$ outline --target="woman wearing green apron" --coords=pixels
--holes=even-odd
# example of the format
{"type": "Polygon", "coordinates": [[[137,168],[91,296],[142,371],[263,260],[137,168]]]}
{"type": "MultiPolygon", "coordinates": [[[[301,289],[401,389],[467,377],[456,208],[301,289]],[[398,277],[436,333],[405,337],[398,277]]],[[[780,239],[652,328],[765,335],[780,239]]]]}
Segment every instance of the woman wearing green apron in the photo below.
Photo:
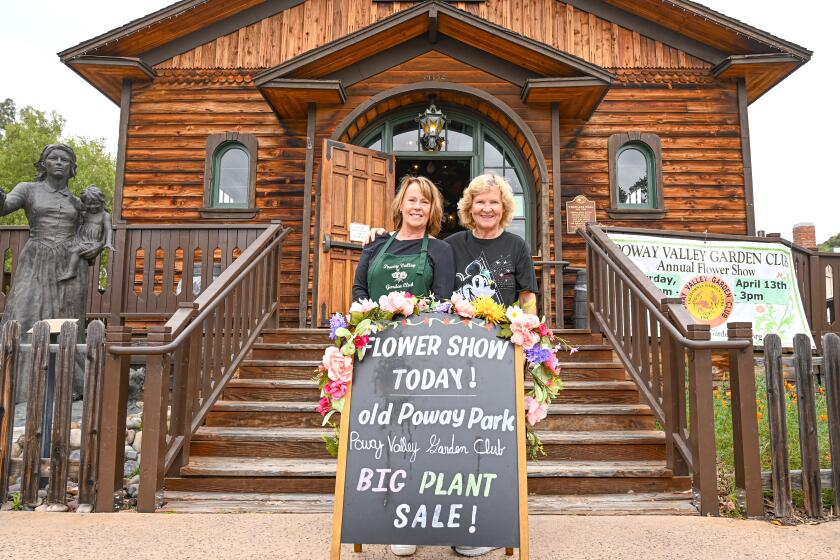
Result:
{"type": "Polygon", "coordinates": [[[442,208],[442,197],[436,186],[428,178],[407,176],[402,179],[391,208],[396,231],[393,235],[381,237],[364,249],[355,274],[352,300],[371,299],[377,302],[380,296],[393,292],[408,292],[416,296],[434,295],[439,299],[449,298],[453,293],[455,278],[453,252],[447,243],[434,238],[441,230],[442,208]]]}

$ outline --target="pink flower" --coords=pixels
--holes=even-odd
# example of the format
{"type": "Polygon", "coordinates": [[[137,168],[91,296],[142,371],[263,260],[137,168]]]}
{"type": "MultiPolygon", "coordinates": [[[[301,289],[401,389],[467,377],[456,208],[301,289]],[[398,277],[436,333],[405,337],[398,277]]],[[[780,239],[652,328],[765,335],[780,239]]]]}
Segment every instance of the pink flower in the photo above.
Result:
{"type": "Polygon", "coordinates": [[[413,314],[415,302],[415,298],[411,294],[398,292],[392,292],[387,295],[380,296],[379,301],[379,306],[384,310],[389,312],[401,314],[407,317],[413,314]]]}
{"type": "Polygon", "coordinates": [[[529,396],[525,397],[526,416],[528,423],[533,427],[540,421],[545,418],[547,414],[548,404],[546,403],[540,404],[533,398],[529,396]]]}
{"type": "Polygon", "coordinates": [[[555,352],[552,351],[549,355],[548,359],[543,362],[543,365],[553,372],[559,372],[559,361],[555,352]]]}
{"type": "Polygon", "coordinates": [[[577,353],[579,351],[579,347],[571,347],[569,351],[570,355],[573,354],[577,353]]]}
{"type": "Polygon", "coordinates": [[[333,346],[329,346],[326,350],[322,359],[322,365],[327,370],[329,378],[333,380],[337,380],[345,383],[349,382],[352,376],[353,366],[353,361],[352,357],[343,355],[339,349],[333,346]]]}
{"type": "Polygon", "coordinates": [[[540,334],[532,331],[531,328],[521,324],[511,323],[510,326],[510,330],[513,331],[513,336],[510,337],[511,342],[527,350],[529,350],[540,341],[540,334]]]}
{"type": "Polygon", "coordinates": [[[550,330],[544,323],[540,323],[538,327],[538,331],[541,337],[546,337],[551,335],[552,334],[550,330]]]}
{"type": "Polygon", "coordinates": [[[377,303],[369,299],[365,299],[363,298],[358,301],[351,304],[350,308],[350,312],[358,312],[364,314],[378,307],[377,303]]]}
{"type": "Polygon", "coordinates": [[[319,400],[318,406],[318,412],[324,417],[329,411],[331,407],[330,399],[328,397],[324,397],[319,400]]]}
{"type": "Polygon", "coordinates": [[[342,398],[346,394],[347,390],[347,384],[343,382],[339,381],[331,381],[324,387],[324,391],[328,394],[331,399],[336,400],[342,398]]]}
{"type": "Polygon", "coordinates": [[[474,308],[470,302],[464,299],[462,295],[458,293],[454,293],[450,301],[451,301],[455,313],[464,318],[472,318],[475,314],[474,308]]]}

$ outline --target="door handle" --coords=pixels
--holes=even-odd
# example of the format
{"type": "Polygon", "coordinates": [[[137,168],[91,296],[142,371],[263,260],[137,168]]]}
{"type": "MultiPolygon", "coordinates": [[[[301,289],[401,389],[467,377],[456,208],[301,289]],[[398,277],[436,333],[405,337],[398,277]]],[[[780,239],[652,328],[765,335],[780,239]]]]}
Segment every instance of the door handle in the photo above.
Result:
{"type": "Polygon", "coordinates": [[[361,251],[364,247],[358,243],[339,241],[332,241],[330,234],[325,232],[323,235],[323,252],[327,253],[334,248],[341,248],[361,251]]]}

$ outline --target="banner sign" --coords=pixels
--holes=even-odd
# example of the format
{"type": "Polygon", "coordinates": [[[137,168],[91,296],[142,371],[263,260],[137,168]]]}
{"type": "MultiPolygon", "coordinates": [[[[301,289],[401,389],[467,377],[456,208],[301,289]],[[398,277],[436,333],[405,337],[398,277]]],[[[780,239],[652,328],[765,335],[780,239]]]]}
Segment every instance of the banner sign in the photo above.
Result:
{"type": "Polygon", "coordinates": [[[667,297],[678,297],[695,320],[710,325],[712,340],[726,340],[728,322],[751,322],[753,326],[753,343],[761,347],[766,334],[779,334],[783,346],[792,347],[794,335],[801,333],[811,336],[798,288],[792,255],[788,247],[779,243],[686,239],[617,233],[609,233],[609,237],[632,262],[657,285],[667,297]]]}
{"type": "Polygon", "coordinates": [[[341,508],[341,543],[447,545],[519,547],[521,515],[520,491],[525,481],[524,456],[524,419],[517,412],[517,398],[521,400],[523,372],[516,373],[514,343],[496,336],[498,328],[481,320],[469,320],[445,314],[429,313],[403,320],[400,325],[372,335],[363,360],[355,364],[349,401],[341,415],[341,443],[338,481],[343,477],[343,496],[336,495],[336,508],[341,508]]]}

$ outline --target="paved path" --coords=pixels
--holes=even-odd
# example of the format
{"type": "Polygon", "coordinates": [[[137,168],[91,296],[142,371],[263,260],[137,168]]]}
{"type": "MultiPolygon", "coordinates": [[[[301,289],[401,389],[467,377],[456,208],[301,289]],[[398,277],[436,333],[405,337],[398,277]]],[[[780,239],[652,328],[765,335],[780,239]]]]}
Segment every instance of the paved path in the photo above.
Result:
{"type": "MultiPolygon", "coordinates": [[[[198,514],[140,514],[129,512],[117,514],[90,515],[0,512],[0,558],[80,559],[87,558],[247,559],[327,559],[331,520],[329,515],[250,514],[220,515],[198,514]]],[[[792,527],[778,527],[765,522],[692,517],[599,517],[531,516],[531,553],[533,560],[576,559],[643,560],[716,559],[734,560],[749,558],[765,560],[780,559],[837,560],[840,556],[840,521],[792,527]]],[[[395,559],[383,546],[368,546],[363,553],[355,555],[350,546],[345,546],[342,555],[346,560],[395,559]]],[[[421,547],[416,559],[456,558],[448,548],[421,547]]],[[[504,559],[503,551],[497,551],[484,558],[504,559]]]]}

